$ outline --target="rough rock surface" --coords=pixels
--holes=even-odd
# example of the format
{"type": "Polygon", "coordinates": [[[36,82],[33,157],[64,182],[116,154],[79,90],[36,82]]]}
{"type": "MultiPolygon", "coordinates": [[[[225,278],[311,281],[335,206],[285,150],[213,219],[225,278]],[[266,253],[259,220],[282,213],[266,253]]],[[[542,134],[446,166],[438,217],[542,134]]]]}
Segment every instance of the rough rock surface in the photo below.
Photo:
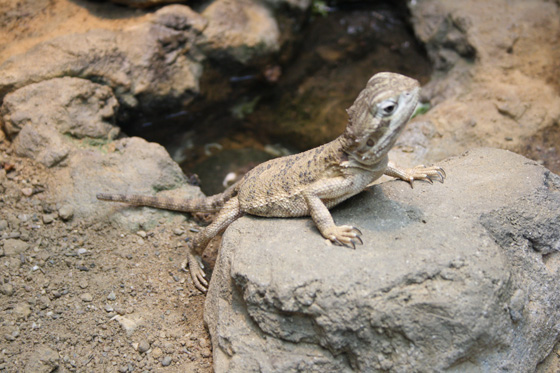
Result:
{"type": "Polygon", "coordinates": [[[198,91],[198,80],[202,71],[194,43],[197,36],[206,25],[206,20],[186,6],[172,5],[155,12],[150,22],[143,22],[122,31],[102,30],[93,30],[80,34],[68,34],[37,45],[23,54],[14,56],[0,65],[0,98],[16,89],[32,83],[63,76],[73,76],[97,81],[110,87],[125,109],[141,108],[148,112],[156,107],[160,108],[190,97],[198,91]]]}
{"type": "MultiPolygon", "coordinates": [[[[560,32],[559,7],[557,3],[546,1],[517,1],[495,0],[483,3],[473,0],[454,2],[435,0],[408,2],[412,17],[412,24],[418,38],[424,43],[435,68],[431,82],[423,90],[424,101],[430,102],[433,109],[417,119],[417,124],[410,126],[401,138],[400,145],[394,155],[393,159],[403,159],[400,163],[412,163],[439,160],[477,146],[489,146],[534,154],[545,159],[553,154],[558,159],[558,151],[553,149],[533,149],[543,145],[535,144],[535,138],[551,133],[558,133],[557,124],[560,120],[560,82],[557,71],[557,62],[560,58],[557,36],[560,32]]],[[[549,164],[550,168],[558,172],[560,164],[549,164]]]]}
{"type": "Polygon", "coordinates": [[[118,134],[118,128],[114,126],[114,117],[118,104],[110,88],[83,79],[64,77],[45,81],[27,86],[10,94],[5,98],[0,112],[9,135],[14,136],[27,124],[52,126],[60,133],[79,138],[87,137],[107,139],[118,134]]]}
{"type": "MultiPolygon", "coordinates": [[[[28,85],[7,95],[0,110],[6,132],[14,139],[13,146],[16,154],[34,159],[52,168],[52,178],[48,184],[49,195],[79,218],[110,215],[115,222],[132,230],[154,226],[162,216],[149,209],[127,209],[97,201],[95,195],[100,192],[123,192],[152,194],[157,192],[178,193],[186,198],[200,196],[199,189],[186,184],[186,177],[162,146],[139,138],[114,139],[119,132],[119,128],[113,125],[118,104],[109,88],[83,79],[66,77],[53,79],[28,85]]],[[[166,213],[168,217],[181,215],[166,213]]]]}
{"type": "Polygon", "coordinates": [[[146,208],[140,209],[116,204],[102,203],[95,198],[98,192],[119,192],[143,194],[154,194],[158,192],[171,195],[179,195],[183,198],[191,198],[203,196],[198,187],[189,186],[180,168],[170,157],[166,150],[160,145],[148,142],[140,138],[132,137],[117,140],[99,148],[77,149],[69,161],[67,167],[60,167],[53,172],[53,179],[57,184],[57,188],[51,188],[52,197],[73,207],[75,215],[80,218],[91,218],[106,215],[119,226],[133,230],[152,228],[163,217],[184,220],[184,215],[166,211],[160,212],[146,208]]]}
{"type": "Polygon", "coordinates": [[[209,19],[208,27],[203,31],[202,49],[210,58],[229,59],[244,64],[258,57],[268,57],[273,53],[278,51],[280,47],[279,43],[280,33],[277,23],[269,9],[260,2],[251,0],[215,0],[202,12],[203,16],[209,19]]]}
{"type": "Polygon", "coordinates": [[[87,137],[101,141],[113,140],[119,132],[119,128],[114,125],[116,112],[118,104],[110,88],[83,79],[66,77],[48,80],[26,86],[7,95],[0,110],[0,114],[7,133],[10,137],[15,138],[14,147],[17,154],[35,159],[49,167],[56,165],[68,155],[71,149],[69,142],[71,138],[80,139],[87,137]]]}
{"type": "Polygon", "coordinates": [[[376,186],[334,209],[334,217],[338,224],[351,224],[362,229],[364,244],[355,250],[329,245],[320,237],[309,219],[278,219],[242,218],[226,232],[207,298],[205,316],[212,337],[215,369],[219,372],[264,371],[501,371],[532,371],[550,352],[560,332],[560,178],[535,162],[508,151],[485,148],[475,150],[441,163],[449,175],[445,183],[432,185],[416,183],[413,190],[401,180],[376,186]]]}

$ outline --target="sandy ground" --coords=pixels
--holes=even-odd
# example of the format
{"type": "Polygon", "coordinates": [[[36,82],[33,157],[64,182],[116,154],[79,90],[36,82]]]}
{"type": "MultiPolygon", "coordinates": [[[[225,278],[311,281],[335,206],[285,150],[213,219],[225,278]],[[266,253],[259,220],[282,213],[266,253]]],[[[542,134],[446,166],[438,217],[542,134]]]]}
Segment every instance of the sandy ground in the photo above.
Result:
{"type": "Polygon", "coordinates": [[[149,232],[128,233],[119,231],[104,223],[90,224],[68,218],[64,210],[44,199],[48,173],[40,164],[11,155],[5,144],[0,144],[0,367],[9,372],[23,371],[26,367],[32,371],[50,371],[48,367],[59,364],[62,371],[139,371],[202,372],[211,371],[212,362],[209,338],[202,321],[204,296],[194,288],[188,274],[179,269],[184,256],[184,239],[191,234],[188,226],[171,226],[163,224],[149,232]],[[41,365],[40,360],[53,361],[41,365]]]}

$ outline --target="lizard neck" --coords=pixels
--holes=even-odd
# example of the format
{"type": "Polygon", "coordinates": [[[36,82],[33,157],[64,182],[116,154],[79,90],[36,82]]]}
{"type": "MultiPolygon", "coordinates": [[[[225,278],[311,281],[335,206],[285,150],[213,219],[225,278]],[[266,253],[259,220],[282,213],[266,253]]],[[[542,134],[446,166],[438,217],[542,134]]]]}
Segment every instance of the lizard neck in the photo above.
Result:
{"type": "Polygon", "coordinates": [[[355,168],[363,170],[377,172],[380,167],[384,169],[387,163],[387,156],[385,153],[377,159],[366,162],[362,161],[360,156],[355,152],[356,148],[356,143],[354,139],[348,136],[346,132],[334,140],[329,144],[338,156],[338,165],[344,169],[355,168]]]}

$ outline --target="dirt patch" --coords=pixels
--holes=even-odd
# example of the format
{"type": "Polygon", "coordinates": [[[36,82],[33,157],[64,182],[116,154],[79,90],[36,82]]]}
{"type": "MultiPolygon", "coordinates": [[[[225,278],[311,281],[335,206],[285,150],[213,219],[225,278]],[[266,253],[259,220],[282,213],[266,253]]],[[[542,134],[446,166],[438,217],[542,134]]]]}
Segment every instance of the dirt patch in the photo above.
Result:
{"type": "Polygon", "coordinates": [[[22,53],[40,42],[52,39],[59,36],[77,32],[86,32],[93,29],[101,28],[111,30],[120,30],[134,23],[146,15],[146,11],[119,6],[106,3],[80,0],[0,0],[0,8],[4,14],[0,19],[0,64],[12,56],[22,53]]]}
{"type": "Polygon", "coordinates": [[[105,223],[91,223],[71,219],[71,212],[48,201],[45,189],[50,173],[41,164],[11,155],[6,143],[0,143],[0,370],[11,372],[22,371],[26,368],[37,372],[36,362],[42,360],[43,368],[57,366],[72,371],[140,371],[166,367],[168,372],[211,372],[212,362],[209,336],[203,325],[202,316],[205,297],[193,288],[189,275],[180,269],[185,253],[185,238],[193,234],[190,225],[174,225],[164,222],[149,232],[128,233],[116,229],[105,223]]]}

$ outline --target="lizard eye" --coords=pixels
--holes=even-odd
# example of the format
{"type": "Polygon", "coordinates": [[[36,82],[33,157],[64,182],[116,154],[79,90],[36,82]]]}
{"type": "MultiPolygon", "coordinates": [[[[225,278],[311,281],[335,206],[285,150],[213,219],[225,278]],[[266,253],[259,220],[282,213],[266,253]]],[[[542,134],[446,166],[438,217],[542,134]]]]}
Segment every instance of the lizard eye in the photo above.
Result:
{"type": "Polygon", "coordinates": [[[380,110],[381,108],[382,115],[386,116],[390,115],[394,113],[397,107],[397,102],[391,99],[383,101],[379,105],[380,110]]]}
{"type": "Polygon", "coordinates": [[[374,145],[374,141],[372,139],[368,139],[366,143],[366,144],[368,147],[372,147],[374,145]]]}

